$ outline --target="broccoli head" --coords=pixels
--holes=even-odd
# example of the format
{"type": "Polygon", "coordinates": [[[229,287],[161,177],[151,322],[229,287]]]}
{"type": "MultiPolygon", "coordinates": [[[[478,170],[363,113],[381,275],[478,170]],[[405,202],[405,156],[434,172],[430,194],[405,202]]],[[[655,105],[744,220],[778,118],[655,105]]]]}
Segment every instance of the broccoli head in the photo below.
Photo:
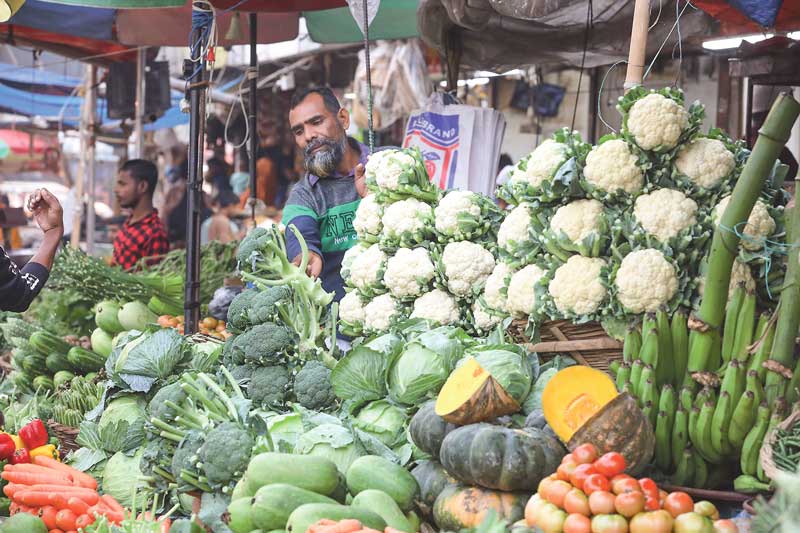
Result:
{"type": "Polygon", "coordinates": [[[228,327],[236,331],[243,331],[251,325],[249,321],[248,315],[254,299],[259,293],[254,290],[244,290],[233,299],[228,309],[227,320],[228,327]]]}
{"type": "Polygon", "coordinates": [[[223,348],[222,359],[223,364],[228,368],[244,364],[244,351],[238,346],[237,341],[242,335],[229,337],[226,341],[223,348]]]}
{"type": "Polygon", "coordinates": [[[211,486],[217,486],[226,484],[242,476],[248,466],[255,440],[245,429],[233,422],[224,422],[208,432],[205,442],[199,450],[198,455],[206,478],[211,486]]]}
{"type": "Polygon", "coordinates": [[[252,254],[261,250],[265,243],[269,241],[271,237],[267,229],[256,227],[247,234],[244,239],[240,242],[236,256],[239,263],[239,269],[243,270],[245,266],[250,263],[252,254]]]}
{"type": "Polygon", "coordinates": [[[151,418],[157,418],[166,422],[171,422],[175,417],[175,412],[169,407],[165,405],[165,401],[170,401],[177,405],[181,405],[187,397],[180,385],[180,381],[176,381],[159,389],[152,398],[147,406],[147,410],[151,418]]]}
{"type": "Polygon", "coordinates": [[[263,407],[274,406],[280,406],[284,404],[286,400],[287,392],[290,382],[290,374],[287,368],[283,366],[258,367],[253,373],[248,389],[248,395],[255,405],[263,407]]]}
{"type": "Polygon", "coordinates": [[[250,324],[255,325],[277,320],[278,318],[278,309],[276,304],[290,299],[292,294],[290,287],[284,285],[272,286],[266,290],[260,292],[254,297],[250,306],[248,316],[250,324]]]}
{"type": "Polygon", "coordinates": [[[271,323],[266,323],[255,326],[239,336],[235,342],[234,351],[241,350],[244,355],[244,362],[264,365],[277,362],[294,346],[294,339],[290,331],[282,326],[271,323]]]}
{"type": "Polygon", "coordinates": [[[299,371],[295,377],[294,386],[294,392],[298,403],[308,409],[319,411],[331,406],[335,403],[336,399],[331,382],[331,370],[326,367],[323,363],[315,360],[306,363],[304,367],[299,371]]]}
{"type": "Polygon", "coordinates": [[[198,431],[193,430],[188,432],[184,438],[178,445],[172,458],[171,467],[172,474],[178,481],[180,487],[188,488],[188,490],[195,490],[195,486],[186,482],[182,475],[184,473],[196,477],[198,472],[197,464],[198,462],[198,451],[204,442],[203,435],[198,431]]]}
{"type": "Polygon", "coordinates": [[[252,377],[253,373],[257,366],[250,364],[243,364],[241,365],[237,365],[230,369],[231,376],[240,384],[245,381],[249,381],[252,377]]]}

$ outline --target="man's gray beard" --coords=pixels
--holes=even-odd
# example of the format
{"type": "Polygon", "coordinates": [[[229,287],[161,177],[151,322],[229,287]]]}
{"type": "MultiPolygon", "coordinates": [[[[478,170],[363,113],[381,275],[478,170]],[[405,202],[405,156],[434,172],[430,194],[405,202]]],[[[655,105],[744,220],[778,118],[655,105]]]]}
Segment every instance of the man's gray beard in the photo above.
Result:
{"type": "Polygon", "coordinates": [[[308,145],[305,150],[304,163],[305,168],[309,173],[319,177],[328,177],[333,175],[343,158],[346,145],[346,136],[343,135],[340,141],[336,141],[331,139],[321,139],[308,145]],[[320,146],[324,147],[315,152],[314,150],[320,146]]]}

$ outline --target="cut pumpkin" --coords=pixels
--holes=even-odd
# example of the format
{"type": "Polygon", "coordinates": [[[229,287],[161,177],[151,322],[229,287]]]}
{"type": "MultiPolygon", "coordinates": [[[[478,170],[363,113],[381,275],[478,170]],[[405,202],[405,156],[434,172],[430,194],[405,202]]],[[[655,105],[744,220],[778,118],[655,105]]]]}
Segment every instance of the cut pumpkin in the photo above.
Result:
{"type": "Polygon", "coordinates": [[[563,442],[568,442],[574,433],[607,404],[617,396],[616,386],[609,376],[603,372],[586,366],[573,366],[558,372],[547,384],[542,395],[542,404],[545,418],[547,422],[563,442]]]}
{"type": "Polygon", "coordinates": [[[518,412],[520,408],[519,403],[510,395],[504,389],[495,378],[478,363],[474,358],[468,357],[449,377],[440,392],[435,405],[435,413],[449,423],[460,425],[464,425],[491,420],[501,416],[518,412]]]}

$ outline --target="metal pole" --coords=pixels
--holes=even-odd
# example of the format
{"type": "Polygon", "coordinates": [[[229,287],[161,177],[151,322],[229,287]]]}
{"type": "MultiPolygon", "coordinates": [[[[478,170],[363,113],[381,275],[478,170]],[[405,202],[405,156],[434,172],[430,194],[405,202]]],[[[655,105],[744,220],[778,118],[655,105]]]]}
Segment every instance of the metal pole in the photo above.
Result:
{"type": "Polygon", "coordinates": [[[146,107],[145,106],[146,89],[145,62],[146,49],[141,47],[137,50],[136,73],[136,90],[135,113],[135,126],[134,133],[135,143],[134,158],[142,158],[144,154],[144,136],[143,121],[146,107]]]}
{"type": "MultiPolygon", "coordinates": [[[[188,88],[190,103],[190,136],[188,150],[187,217],[186,270],[185,276],[184,319],[185,334],[190,335],[197,332],[200,316],[200,212],[202,204],[202,174],[206,108],[206,92],[207,86],[205,57],[201,57],[203,46],[197,45],[192,48],[192,60],[184,62],[184,76],[189,81],[188,88]]],[[[191,43],[198,43],[201,37],[201,31],[196,29],[192,32],[191,43]]]]}
{"type": "Polygon", "coordinates": [[[97,67],[94,65],[87,65],[87,76],[89,80],[89,84],[88,91],[86,95],[88,112],[88,143],[86,151],[87,166],[86,167],[87,189],[87,209],[86,230],[87,252],[90,256],[94,253],[95,243],[95,215],[94,202],[95,198],[96,140],[96,119],[97,97],[97,67]]]}
{"type": "Polygon", "coordinates": [[[248,168],[250,175],[250,197],[251,215],[254,227],[255,225],[255,215],[257,196],[257,186],[256,163],[258,144],[258,136],[256,119],[257,115],[257,86],[258,78],[257,41],[257,13],[250,13],[249,18],[250,40],[250,67],[247,72],[249,85],[249,90],[248,121],[250,138],[249,141],[249,149],[248,168]]]}

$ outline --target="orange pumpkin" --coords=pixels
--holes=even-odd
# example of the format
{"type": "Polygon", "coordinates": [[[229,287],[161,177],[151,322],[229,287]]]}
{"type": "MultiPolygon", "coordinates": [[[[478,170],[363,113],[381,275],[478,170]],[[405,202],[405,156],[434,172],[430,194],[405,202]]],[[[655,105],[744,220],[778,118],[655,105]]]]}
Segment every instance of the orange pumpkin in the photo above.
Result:
{"type": "Polygon", "coordinates": [[[445,488],[438,497],[434,505],[433,518],[440,530],[455,531],[463,529],[476,527],[483,522],[490,510],[494,510],[497,514],[498,518],[512,523],[524,518],[525,507],[530,497],[529,493],[504,492],[466,486],[452,485],[445,488]]]}

